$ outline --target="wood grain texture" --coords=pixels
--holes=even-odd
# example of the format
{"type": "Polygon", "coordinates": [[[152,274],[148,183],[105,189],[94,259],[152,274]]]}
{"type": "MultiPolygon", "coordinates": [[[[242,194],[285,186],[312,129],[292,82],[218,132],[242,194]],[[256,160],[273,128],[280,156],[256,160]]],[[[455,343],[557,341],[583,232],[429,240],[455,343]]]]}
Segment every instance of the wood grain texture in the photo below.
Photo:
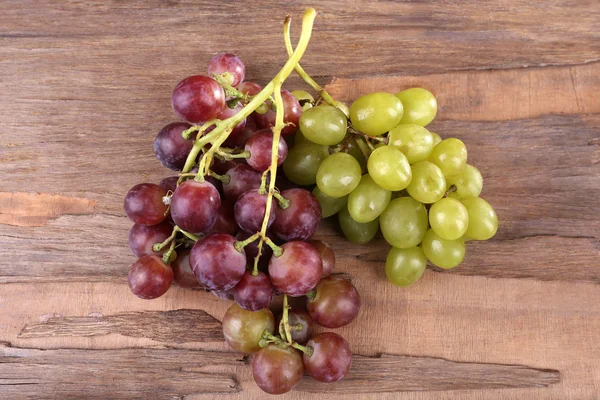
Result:
{"type": "MultiPolygon", "coordinates": [[[[421,280],[406,290],[387,284],[382,264],[388,250],[381,237],[368,246],[354,246],[342,239],[333,221],[325,221],[317,236],[333,244],[338,260],[337,270],[350,276],[362,295],[363,308],[355,323],[337,331],[348,339],[359,361],[347,383],[324,387],[309,381],[282,399],[487,399],[597,399],[600,395],[600,243],[600,81],[600,4],[592,0],[552,0],[542,4],[522,0],[482,1],[384,1],[359,2],[326,0],[317,4],[320,12],[303,66],[322,83],[327,83],[337,98],[348,101],[370,90],[396,91],[416,84],[430,89],[439,97],[439,115],[431,129],[444,137],[456,136],[467,143],[470,161],[482,171],[485,180],[483,196],[497,208],[501,228],[492,242],[469,243],[465,263],[452,271],[427,270],[421,280]],[[372,394],[368,388],[391,391],[372,394]],[[516,387],[503,390],[507,380],[516,387]]],[[[169,174],[151,154],[155,132],[176,118],[170,108],[170,91],[183,76],[204,72],[207,60],[218,51],[236,51],[246,63],[248,78],[265,84],[285,61],[280,29],[283,16],[290,12],[297,22],[308,2],[249,1],[244,4],[201,1],[6,1],[0,2],[0,224],[0,339],[20,348],[10,350],[37,360],[18,367],[19,381],[6,380],[18,370],[0,361],[0,398],[79,398],[104,393],[109,397],[160,397],[264,399],[264,394],[254,385],[248,365],[230,352],[224,342],[198,331],[186,335],[178,325],[193,326],[195,317],[220,320],[230,305],[208,293],[174,288],[155,301],[143,301],[130,294],[124,278],[133,259],[126,244],[130,223],[122,212],[123,196],[132,185],[143,181],[156,182],[169,174]],[[91,385],[81,390],[65,379],[80,369],[91,385]],[[94,361],[118,366],[94,371],[94,361]],[[98,327],[89,315],[106,315],[98,327]]],[[[292,78],[286,88],[296,88],[300,79],[292,78]]]]}
{"type": "Polygon", "coordinates": [[[202,342],[223,341],[224,339],[220,322],[202,310],[186,310],[120,313],[106,316],[95,314],[85,317],[73,317],[53,316],[49,318],[45,318],[41,323],[27,324],[19,334],[19,338],[32,338],[66,336],[99,336],[111,334],[119,334],[132,337],[143,337],[157,341],[194,342],[202,342]]]}

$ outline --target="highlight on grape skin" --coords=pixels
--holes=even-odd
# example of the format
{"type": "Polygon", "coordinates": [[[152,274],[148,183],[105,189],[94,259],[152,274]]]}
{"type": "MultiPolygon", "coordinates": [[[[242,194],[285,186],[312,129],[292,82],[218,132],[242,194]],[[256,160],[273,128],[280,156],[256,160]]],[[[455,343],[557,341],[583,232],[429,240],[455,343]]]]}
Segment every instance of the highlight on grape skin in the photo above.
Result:
{"type": "Polygon", "coordinates": [[[318,85],[299,64],[309,42],[316,11],[310,7],[302,17],[300,38],[294,49],[290,39],[290,17],[285,19],[283,36],[288,58],[271,82],[245,82],[246,66],[238,55],[224,51],[211,57],[205,70],[180,79],[170,96],[175,120],[162,122],[163,128],[148,140],[159,162],[169,170],[160,183],[138,183],[125,195],[124,211],[134,224],[129,234],[129,247],[137,259],[128,273],[128,286],[139,299],[153,299],[167,294],[172,286],[209,292],[231,303],[221,322],[225,339],[234,352],[252,354],[252,374],[258,386],[267,393],[280,394],[293,390],[305,373],[319,382],[335,382],[349,375],[352,363],[351,343],[335,332],[315,333],[315,328],[335,329],[361,322],[360,284],[339,276],[334,247],[322,240],[318,229],[323,220],[339,225],[341,234],[354,246],[363,246],[374,240],[385,241],[392,247],[380,268],[397,290],[419,290],[418,285],[408,289],[427,273],[427,264],[443,269],[457,268],[466,256],[467,241],[492,239],[498,229],[498,217],[492,205],[481,197],[484,178],[470,158],[464,141],[431,131],[430,125],[443,110],[434,94],[436,88],[390,88],[390,92],[365,93],[347,105],[318,85]],[[295,71],[308,86],[303,88],[283,88],[283,83],[295,71]],[[296,308],[290,307],[290,297],[297,297],[296,308]]]}

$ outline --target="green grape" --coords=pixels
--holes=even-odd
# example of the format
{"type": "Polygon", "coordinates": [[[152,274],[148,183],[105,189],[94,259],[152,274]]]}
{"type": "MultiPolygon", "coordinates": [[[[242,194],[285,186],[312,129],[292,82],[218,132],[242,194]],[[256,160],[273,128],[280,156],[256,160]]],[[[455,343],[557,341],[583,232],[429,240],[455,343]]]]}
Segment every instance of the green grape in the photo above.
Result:
{"type": "Polygon", "coordinates": [[[404,114],[400,123],[405,124],[416,124],[421,126],[425,126],[431,122],[435,118],[437,111],[437,101],[434,95],[430,92],[422,88],[412,88],[400,92],[396,94],[396,97],[400,99],[404,107],[404,114]]]}
{"type": "Polygon", "coordinates": [[[297,130],[294,136],[294,146],[299,145],[305,143],[313,144],[314,143],[305,138],[300,130],[297,130]]]}
{"type": "Polygon", "coordinates": [[[342,111],[347,118],[349,118],[350,112],[348,107],[346,104],[346,103],[339,101],[335,101],[335,103],[336,107],[342,111]]]}
{"type": "Polygon", "coordinates": [[[392,191],[396,191],[404,189],[410,184],[412,177],[411,167],[406,157],[401,151],[394,147],[390,146],[384,146],[374,150],[369,157],[367,164],[368,172],[376,183],[383,188],[392,191]]]}
{"type": "MultiPolygon", "coordinates": [[[[367,160],[365,156],[358,146],[356,139],[352,138],[348,142],[347,153],[353,156],[359,163],[361,167],[361,171],[365,173],[367,165],[367,160]]],[[[371,154],[371,150],[365,145],[364,147],[367,153],[367,154],[371,154]]]]}
{"type": "Polygon", "coordinates": [[[498,228],[498,219],[495,211],[489,203],[480,197],[464,199],[462,201],[468,211],[469,219],[469,224],[466,233],[467,236],[475,240],[487,240],[494,236],[498,228]]]}
{"type": "Polygon", "coordinates": [[[430,134],[433,136],[434,140],[434,146],[441,142],[442,140],[442,138],[436,133],[430,131],[430,134]]]}
{"type": "Polygon", "coordinates": [[[463,261],[465,254],[465,245],[463,239],[451,240],[447,240],[440,237],[431,229],[429,229],[423,239],[421,246],[427,259],[435,265],[441,268],[447,269],[452,268],[458,265],[463,261]]]}
{"type": "Polygon", "coordinates": [[[446,240],[455,240],[461,238],[465,233],[469,224],[469,216],[466,207],[458,200],[450,198],[443,198],[432,205],[429,211],[429,222],[431,227],[437,235],[446,240]]]}
{"type": "Polygon", "coordinates": [[[295,90],[290,93],[294,96],[301,106],[303,112],[313,107],[315,100],[313,96],[309,93],[307,91],[301,90],[295,90]]]}
{"type": "Polygon", "coordinates": [[[483,184],[483,179],[481,174],[477,168],[467,163],[465,167],[461,172],[456,175],[453,175],[447,178],[447,185],[450,186],[454,185],[456,189],[455,191],[448,194],[449,197],[458,199],[462,199],[478,197],[482,190],[483,184]]]}
{"type": "Polygon", "coordinates": [[[428,227],[428,220],[427,211],[423,204],[409,197],[401,197],[391,201],[380,217],[380,226],[384,237],[389,244],[398,248],[407,248],[416,246],[420,243],[428,227]]]}
{"type": "Polygon", "coordinates": [[[421,126],[413,124],[401,124],[391,130],[388,136],[389,141],[388,144],[400,150],[404,153],[410,164],[427,160],[433,149],[434,145],[434,139],[430,132],[425,128],[421,126]]]}
{"type": "Polygon", "coordinates": [[[345,138],[347,126],[347,119],[343,112],[338,108],[327,105],[319,105],[303,112],[300,118],[299,125],[300,129],[305,137],[309,140],[315,143],[328,146],[337,144],[345,138]]]}
{"type": "Polygon", "coordinates": [[[348,210],[353,219],[358,222],[365,223],[370,222],[377,218],[385,209],[391,200],[391,192],[378,186],[368,174],[364,174],[355,190],[351,192],[348,198],[348,210]]]}
{"type": "Polygon", "coordinates": [[[426,269],[427,260],[421,248],[417,246],[403,249],[392,247],[386,259],[386,276],[390,282],[397,286],[404,287],[409,286],[420,278],[426,269]]]}
{"type": "Polygon", "coordinates": [[[466,235],[463,235],[463,237],[461,239],[466,243],[473,240],[475,240],[466,235]]]}
{"type": "Polygon", "coordinates": [[[341,210],[346,207],[348,200],[348,196],[341,197],[337,198],[330,197],[321,192],[318,187],[315,187],[311,193],[315,196],[321,207],[322,214],[321,217],[326,218],[331,216],[337,213],[341,210]]]}
{"type": "Polygon", "coordinates": [[[391,94],[383,92],[375,92],[360,97],[353,102],[350,108],[350,119],[354,128],[367,135],[372,136],[379,136],[390,130],[399,124],[403,114],[403,109],[402,102],[395,96],[391,94]]]}
{"type": "Polygon", "coordinates": [[[360,244],[365,244],[371,241],[376,234],[379,228],[379,219],[366,223],[360,223],[354,220],[349,213],[347,207],[344,207],[338,214],[339,223],[343,233],[346,238],[353,243],[360,244]]]}
{"type": "Polygon", "coordinates": [[[303,186],[315,184],[317,172],[320,165],[329,155],[328,147],[310,143],[302,143],[294,146],[290,149],[286,158],[282,166],[285,174],[293,183],[303,186]]]}
{"type": "Polygon", "coordinates": [[[437,165],[442,171],[442,172],[446,177],[458,174],[465,168],[467,160],[467,148],[461,140],[454,138],[450,138],[441,141],[440,143],[435,146],[429,157],[429,161],[437,165]]]}
{"type": "Polygon", "coordinates": [[[351,193],[358,186],[361,176],[361,168],[357,160],[350,155],[342,152],[338,152],[330,155],[323,160],[317,171],[316,180],[317,185],[321,191],[328,196],[333,197],[342,197],[351,193]]]}
{"type": "Polygon", "coordinates": [[[423,161],[412,165],[412,180],[406,189],[410,196],[421,203],[428,204],[434,203],[442,198],[446,190],[446,182],[443,174],[439,167],[432,163],[427,161],[423,161]]]}

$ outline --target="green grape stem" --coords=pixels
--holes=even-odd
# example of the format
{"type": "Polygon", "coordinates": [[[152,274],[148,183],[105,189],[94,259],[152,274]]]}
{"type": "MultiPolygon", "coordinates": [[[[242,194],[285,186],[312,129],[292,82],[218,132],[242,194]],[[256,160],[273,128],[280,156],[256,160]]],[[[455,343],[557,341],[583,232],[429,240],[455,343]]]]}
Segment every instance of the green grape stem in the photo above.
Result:
{"type": "Polygon", "coordinates": [[[284,326],[285,331],[285,335],[287,339],[287,343],[292,346],[293,342],[291,333],[291,329],[289,323],[289,318],[288,314],[290,307],[288,304],[288,299],[286,294],[284,294],[283,297],[283,306],[282,319],[284,326]]]}
{"type": "Polygon", "coordinates": [[[155,243],[152,248],[153,248],[153,251],[158,252],[159,252],[168,245],[175,239],[176,235],[180,230],[180,228],[176,226],[172,229],[172,234],[164,241],[160,243],[155,243]]]}
{"type": "Polygon", "coordinates": [[[171,255],[172,255],[175,248],[176,242],[175,240],[172,240],[170,244],[169,250],[165,252],[162,258],[163,263],[169,265],[171,261],[171,255]]]}

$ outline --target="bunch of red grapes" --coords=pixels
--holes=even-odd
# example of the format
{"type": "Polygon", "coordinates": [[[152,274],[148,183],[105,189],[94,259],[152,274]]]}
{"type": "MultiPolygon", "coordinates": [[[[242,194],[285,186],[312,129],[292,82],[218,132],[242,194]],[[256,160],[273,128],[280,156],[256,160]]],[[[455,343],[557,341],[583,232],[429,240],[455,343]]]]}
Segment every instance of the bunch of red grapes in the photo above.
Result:
{"type": "Polygon", "coordinates": [[[175,112],[184,122],[170,123],[160,130],[154,142],[154,151],[161,164],[179,173],[158,183],[144,183],[134,186],[126,195],[124,206],[127,216],[135,223],[129,234],[129,246],[138,259],[129,270],[128,283],[133,293],[143,299],[153,299],[165,294],[173,283],[185,288],[200,288],[235,302],[227,311],[222,322],[225,339],[236,352],[255,353],[252,364],[254,379],[262,390],[272,394],[286,393],[297,384],[305,371],[317,381],[330,382],[342,379],[350,371],[352,356],[348,342],[338,334],[330,332],[313,335],[314,323],[326,328],[339,328],[353,321],[360,311],[360,296],[350,281],[331,274],[335,265],[335,256],[331,246],[319,240],[312,240],[323,214],[319,202],[309,190],[295,187],[283,176],[272,173],[285,161],[304,107],[289,91],[281,90],[285,126],[281,131],[284,140],[275,143],[276,104],[271,97],[230,129],[216,150],[214,142],[205,144],[196,155],[192,150],[198,139],[214,130],[209,121],[226,120],[238,114],[263,89],[258,83],[244,82],[245,66],[234,54],[218,54],[209,62],[208,75],[189,76],[176,85],[172,95],[172,105],[175,112]],[[282,314],[276,318],[270,309],[275,295],[284,295],[282,314]],[[291,309],[287,296],[305,299],[306,308],[291,309]],[[207,168],[200,160],[212,149],[215,153],[207,168]],[[277,190],[269,192],[270,180],[275,180],[277,190]]]}

